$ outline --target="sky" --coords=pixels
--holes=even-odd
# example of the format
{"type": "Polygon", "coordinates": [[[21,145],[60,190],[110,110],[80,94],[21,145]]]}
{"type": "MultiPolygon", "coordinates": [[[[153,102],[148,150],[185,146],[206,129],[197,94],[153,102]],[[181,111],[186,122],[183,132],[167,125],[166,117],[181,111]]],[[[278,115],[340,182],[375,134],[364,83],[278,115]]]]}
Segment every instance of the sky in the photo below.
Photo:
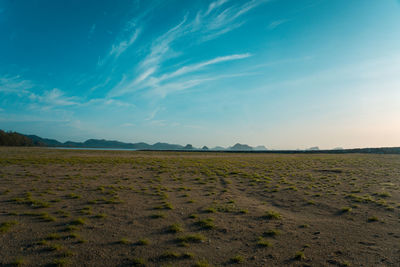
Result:
{"type": "Polygon", "coordinates": [[[0,128],[65,141],[81,141],[94,138],[133,142],[191,144],[198,147],[231,146],[236,143],[265,146],[271,149],[302,149],[315,146],[326,149],[338,147],[348,148],[365,147],[400,146],[400,0],[394,0],[176,0],[160,1],[120,0],[116,1],[40,0],[20,1],[0,0],[0,128]]]}

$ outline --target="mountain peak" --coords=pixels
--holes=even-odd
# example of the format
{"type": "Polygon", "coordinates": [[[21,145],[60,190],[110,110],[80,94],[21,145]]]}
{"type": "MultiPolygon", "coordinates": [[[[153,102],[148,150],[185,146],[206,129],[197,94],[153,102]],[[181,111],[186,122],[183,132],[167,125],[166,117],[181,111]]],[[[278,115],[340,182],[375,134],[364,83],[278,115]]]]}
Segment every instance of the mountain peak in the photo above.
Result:
{"type": "Polygon", "coordinates": [[[246,151],[250,151],[254,149],[250,146],[246,144],[244,144],[236,143],[234,146],[230,147],[230,150],[246,151]]]}

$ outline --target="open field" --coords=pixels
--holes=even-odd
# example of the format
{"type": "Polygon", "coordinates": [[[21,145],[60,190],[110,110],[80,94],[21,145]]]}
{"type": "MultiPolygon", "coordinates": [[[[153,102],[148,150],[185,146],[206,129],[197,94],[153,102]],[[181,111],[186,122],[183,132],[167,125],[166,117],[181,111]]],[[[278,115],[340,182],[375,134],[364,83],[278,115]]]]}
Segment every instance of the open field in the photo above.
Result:
{"type": "Polygon", "coordinates": [[[400,266],[400,155],[374,155],[368,154],[330,155],[238,154],[153,152],[89,151],[2,147],[0,153],[0,265],[36,265],[138,266],[222,266],[226,265],[259,266],[400,266]]]}

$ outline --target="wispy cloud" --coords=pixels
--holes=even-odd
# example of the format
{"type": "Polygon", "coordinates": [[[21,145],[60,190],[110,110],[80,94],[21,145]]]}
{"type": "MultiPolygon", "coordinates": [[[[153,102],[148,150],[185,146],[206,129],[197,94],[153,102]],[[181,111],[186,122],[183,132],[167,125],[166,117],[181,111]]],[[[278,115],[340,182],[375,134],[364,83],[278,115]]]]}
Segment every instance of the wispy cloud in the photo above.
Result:
{"type": "MultiPolygon", "coordinates": [[[[124,75],[119,83],[109,92],[109,96],[113,97],[148,89],[154,92],[158,91],[169,92],[180,90],[191,87],[207,80],[214,80],[207,78],[199,78],[187,77],[185,81],[173,82],[170,84],[161,84],[171,79],[184,76],[204,69],[205,67],[222,62],[247,58],[252,55],[250,53],[238,54],[217,57],[208,61],[185,65],[167,73],[164,72],[162,67],[164,62],[169,59],[182,56],[184,52],[177,51],[173,49],[174,43],[184,38],[190,38],[192,43],[189,45],[196,45],[227,33],[241,26],[246,22],[245,18],[241,19],[244,15],[261,4],[269,0],[253,0],[238,4],[236,2],[225,0],[216,0],[208,5],[206,9],[197,11],[195,17],[190,17],[188,13],[185,15],[180,22],[158,37],[151,43],[148,54],[144,56],[143,60],[137,64],[135,72],[130,75],[124,75]],[[163,90],[166,88],[172,88],[172,86],[177,86],[175,90],[163,90]]],[[[129,42],[120,46],[122,50],[129,42]]]]}
{"type": "Polygon", "coordinates": [[[0,92],[16,95],[17,97],[29,99],[31,108],[44,110],[46,109],[50,109],[54,107],[58,107],[78,105],[79,103],[77,97],[69,97],[64,94],[64,92],[57,88],[50,90],[45,91],[41,94],[36,92],[40,87],[33,82],[25,79],[19,75],[13,76],[6,76],[0,77],[0,92]]]}
{"type": "Polygon", "coordinates": [[[211,65],[227,61],[237,60],[239,59],[243,59],[251,56],[251,54],[250,53],[247,53],[243,54],[238,54],[218,57],[207,61],[196,64],[184,66],[177,70],[171,73],[162,75],[159,80],[161,81],[167,79],[168,79],[182,75],[200,70],[209,65],[211,65]]]}
{"type": "Polygon", "coordinates": [[[106,86],[111,80],[111,79],[109,76],[106,80],[98,84],[97,84],[91,88],[90,87],[90,92],[92,92],[98,89],[106,86]]]}
{"type": "Polygon", "coordinates": [[[24,94],[28,93],[30,88],[31,89],[34,85],[32,81],[24,79],[21,76],[17,75],[13,76],[7,75],[0,77],[0,92],[7,93],[11,93],[24,94]]]}
{"type": "Polygon", "coordinates": [[[144,81],[145,80],[156,71],[156,67],[152,67],[150,68],[149,68],[141,74],[138,78],[134,80],[133,85],[136,85],[144,81]]]}
{"type": "Polygon", "coordinates": [[[141,28],[136,25],[136,23],[129,21],[120,35],[114,44],[112,44],[111,48],[105,57],[99,57],[98,59],[97,66],[100,67],[104,66],[107,62],[112,62],[118,59],[120,56],[122,54],[132,46],[135,42],[139,36],[141,32],[141,28]]]}
{"type": "Polygon", "coordinates": [[[160,111],[160,109],[158,106],[157,108],[153,110],[145,120],[153,120],[158,112],[160,111]]]}
{"type": "Polygon", "coordinates": [[[148,69],[147,72],[142,73],[138,78],[129,83],[123,83],[119,85],[111,95],[116,96],[122,95],[126,93],[143,89],[150,89],[152,93],[159,92],[159,95],[163,97],[168,93],[183,90],[198,85],[203,82],[217,79],[220,76],[215,76],[212,78],[205,78],[197,79],[190,78],[187,80],[176,82],[166,82],[169,80],[191,73],[199,71],[210,65],[212,65],[224,62],[243,59],[250,57],[251,53],[247,53],[243,54],[237,54],[219,57],[206,61],[181,67],[173,72],[164,74],[159,77],[152,77],[147,82],[146,79],[155,72],[155,68],[148,69]]]}
{"type": "Polygon", "coordinates": [[[290,20],[286,19],[280,19],[282,20],[277,20],[272,22],[268,25],[268,29],[271,30],[272,30],[285,23],[290,20]]]}
{"type": "Polygon", "coordinates": [[[140,66],[142,68],[157,68],[164,58],[168,57],[168,56],[171,51],[170,47],[171,43],[181,37],[184,33],[186,28],[185,23],[188,20],[186,15],[181,22],[156,39],[151,46],[150,52],[141,63],[140,66]]]}
{"type": "Polygon", "coordinates": [[[128,40],[124,40],[120,42],[117,44],[113,45],[109,54],[111,56],[115,56],[113,57],[117,58],[124,52],[135,42],[138,37],[140,33],[140,29],[135,29],[135,30],[132,34],[128,40]]]}
{"type": "Polygon", "coordinates": [[[216,38],[233,30],[241,26],[245,23],[245,20],[239,21],[237,20],[247,13],[261,4],[270,1],[268,0],[254,0],[248,1],[243,4],[235,5],[227,7],[224,9],[220,8],[224,6],[228,1],[218,0],[211,3],[206,11],[199,11],[196,16],[195,20],[192,22],[191,26],[193,30],[202,32],[202,41],[205,41],[216,38]]]}
{"type": "Polygon", "coordinates": [[[227,2],[229,1],[227,0],[217,0],[219,1],[215,1],[209,4],[209,6],[206,12],[205,11],[205,15],[206,15],[210,14],[213,10],[221,6],[227,2]]]}
{"type": "Polygon", "coordinates": [[[152,97],[165,98],[169,94],[177,92],[182,91],[199,86],[199,85],[207,83],[207,82],[230,78],[246,76],[251,75],[255,75],[252,73],[238,73],[240,74],[235,74],[215,75],[203,77],[187,77],[186,79],[182,79],[178,81],[174,81],[162,84],[163,85],[154,85],[146,92],[147,96],[152,97]]]}
{"type": "MultiPolygon", "coordinates": [[[[135,15],[132,19],[128,20],[120,33],[117,37],[115,42],[112,44],[111,48],[107,54],[104,58],[99,57],[98,64],[99,67],[103,66],[106,62],[113,58],[115,60],[135,43],[141,33],[143,29],[143,25],[142,25],[145,20],[154,9],[156,9],[159,3],[153,3],[150,8],[144,10],[140,10],[140,13],[135,15]]],[[[136,8],[137,8],[141,5],[137,1],[136,8]]]]}
{"type": "Polygon", "coordinates": [[[54,107],[69,106],[78,105],[79,103],[77,98],[75,97],[69,97],[64,94],[64,92],[57,88],[48,91],[46,91],[41,95],[36,94],[34,93],[30,93],[29,97],[32,101],[41,103],[44,105],[41,107],[48,109],[54,107]]]}
{"type": "Polygon", "coordinates": [[[133,107],[136,105],[111,98],[98,98],[87,101],[82,98],[75,96],[69,96],[63,91],[58,88],[54,88],[50,90],[44,90],[33,82],[25,79],[19,75],[10,76],[9,74],[4,76],[0,77],[0,93],[15,95],[20,98],[29,100],[29,106],[31,109],[42,110],[49,110],[57,108],[57,109],[71,107],[79,107],[91,105],[111,106],[118,107],[133,107]],[[42,93],[38,93],[38,91],[43,91],[42,93]]]}
{"type": "Polygon", "coordinates": [[[188,89],[199,85],[208,81],[215,80],[215,78],[199,78],[197,79],[192,79],[174,82],[171,82],[163,85],[159,85],[152,87],[148,93],[150,96],[163,98],[167,96],[168,94],[188,89]]]}
{"type": "Polygon", "coordinates": [[[82,103],[81,105],[85,106],[90,105],[103,106],[107,106],[126,107],[135,107],[135,105],[131,103],[124,102],[116,99],[110,98],[97,98],[93,99],[90,99],[92,100],[82,103]]]}

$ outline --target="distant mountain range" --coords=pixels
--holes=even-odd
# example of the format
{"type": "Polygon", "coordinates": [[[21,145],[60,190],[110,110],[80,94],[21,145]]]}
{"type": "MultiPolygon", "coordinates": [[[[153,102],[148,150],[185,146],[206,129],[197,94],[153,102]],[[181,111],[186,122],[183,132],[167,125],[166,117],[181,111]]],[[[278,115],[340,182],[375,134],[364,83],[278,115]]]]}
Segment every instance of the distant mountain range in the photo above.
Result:
{"type": "Polygon", "coordinates": [[[245,151],[250,151],[254,150],[258,151],[263,150],[267,150],[266,146],[258,146],[254,148],[245,144],[240,144],[238,143],[231,147],[226,148],[222,147],[217,147],[209,149],[208,147],[204,146],[202,148],[198,148],[194,147],[190,144],[184,146],[176,144],[162,143],[159,142],[152,145],[143,142],[135,143],[128,143],[117,141],[113,141],[101,139],[90,139],[83,142],[76,142],[68,141],[63,143],[53,139],[42,138],[36,135],[24,135],[29,138],[36,144],[44,146],[53,147],[85,148],[108,148],[125,149],[148,150],[216,150],[220,151],[222,150],[245,151]]]}
{"type": "Polygon", "coordinates": [[[26,135],[14,132],[7,132],[0,130],[0,146],[42,146],[49,147],[82,148],[126,149],[145,150],[165,150],[188,151],[215,151],[253,153],[261,152],[262,153],[309,153],[332,153],[336,154],[355,153],[389,154],[400,154],[400,147],[361,148],[347,149],[340,147],[328,150],[320,150],[319,147],[313,147],[303,150],[269,150],[264,146],[252,147],[248,145],[238,143],[230,147],[226,148],[218,146],[213,148],[209,148],[206,146],[199,148],[193,147],[190,143],[185,146],[177,144],[160,143],[160,142],[153,144],[153,145],[142,142],[136,143],[126,143],[117,141],[113,141],[101,139],[89,139],[84,142],[76,142],[68,141],[63,143],[53,139],[44,138],[34,135],[26,135]]]}

